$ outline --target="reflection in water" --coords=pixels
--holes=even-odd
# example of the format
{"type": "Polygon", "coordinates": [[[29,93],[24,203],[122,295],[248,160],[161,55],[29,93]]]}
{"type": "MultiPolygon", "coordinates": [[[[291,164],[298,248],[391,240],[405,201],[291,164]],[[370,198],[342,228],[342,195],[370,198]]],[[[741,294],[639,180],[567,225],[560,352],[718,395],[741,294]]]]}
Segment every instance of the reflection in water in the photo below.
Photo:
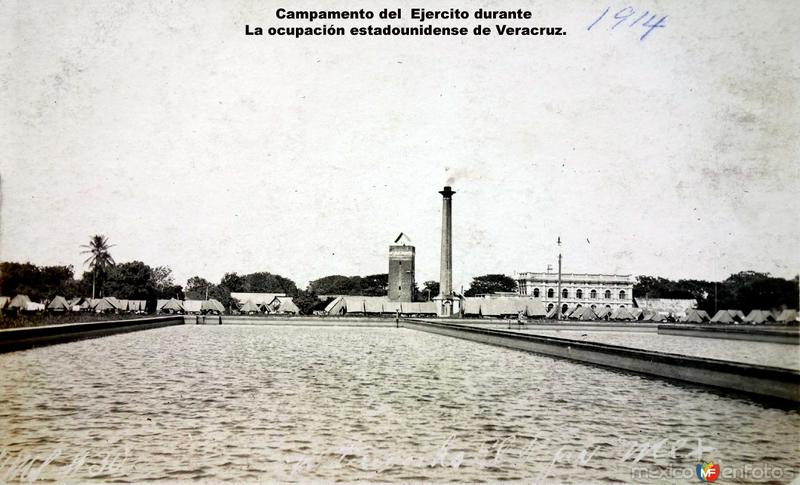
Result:
{"type": "Polygon", "coordinates": [[[664,471],[691,472],[701,458],[722,463],[723,467],[768,466],[788,474],[800,470],[798,443],[800,417],[797,412],[767,407],[752,401],[726,397],[702,389],[406,329],[230,326],[177,326],[0,355],[0,481],[22,455],[52,457],[40,476],[44,478],[109,481],[177,480],[294,481],[374,480],[387,482],[414,481],[549,481],[598,482],[631,481],[655,483],[664,481],[664,471]]]}

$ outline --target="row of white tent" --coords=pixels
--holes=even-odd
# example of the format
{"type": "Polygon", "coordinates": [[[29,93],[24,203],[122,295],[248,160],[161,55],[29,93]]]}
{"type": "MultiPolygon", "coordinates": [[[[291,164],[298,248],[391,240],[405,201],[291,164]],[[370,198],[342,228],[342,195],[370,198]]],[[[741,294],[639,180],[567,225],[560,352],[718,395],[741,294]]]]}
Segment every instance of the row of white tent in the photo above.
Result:
{"type": "MultiPolygon", "coordinates": [[[[595,309],[588,306],[578,306],[573,308],[569,308],[561,315],[569,320],[588,321],[604,320],[621,321],[661,322],[674,321],[685,323],[708,323],[733,324],[739,323],[762,324],[774,322],[781,323],[787,323],[796,322],[798,315],[797,310],[789,309],[779,311],[753,310],[746,315],[741,310],[719,310],[712,318],[705,310],[689,309],[683,317],[677,318],[647,309],[622,307],[614,309],[603,307],[595,309]]],[[[551,308],[547,313],[546,318],[556,318],[556,308],[551,308]]]]}
{"type": "Polygon", "coordinates": [[[346,295],[334,298],[325,308],[324,313],[328,315],[339,315],[352,314],[356,315],[371,314],[394,314],[424,316],[432,316],[436,315],[437,311],[435,302],[404,302],[390,301],[387,297],[379,296],[350,296],[346,295]]]}
{"type": "MultiPolygon", "coordinates": [[[[69,300],[61,296],[54,297],[51,301],[43,303],[34,302],[26,295],[18,295],[13,298],[0,297],[0,309],[17,310],[32,312],[37,311],[68,312],[125,313],[147,313],[147,300],[137,300],[119,299],[115,297],[107,297],[94,299],[90,298],[76,298],[69,300]]],[[[211,312],[222,313],[226,310],[218,300],[191,300],[181,301],[173,298],[168,300],[157,300],[156,312],[189,313],[196,313],[211,312]]]]}
{"type": "MultiPolygon", "coordinates": [[[[18,295],[13,298],[7,297],[0,297],[0,310],[4,309],[31,312],[43,311],[62,312],[130,313],[145,313],[147,309],[147,300],[131,300],[108,297],[94,299],[90,298],[76,298],[68,300],[62,296],[56,296],[52,300],[41,303],[32,301],[27,295],[18,295]]],[[[184,313],[189,314],[210,313],[225,313],[225,307],[217,299],[201,300],[180,300],[174,298],[156,300],[156,313],[184,313]]],[[[239,311],[243,313],[266,313],[299,314],[300,310],[288,296],[276,297],[267,304],[256,304],[249,300],[240,306],[239,311]]]]}
{"type": "MultiPolygon", "coordinates": [[[[563,318],[580,321],[595,321],[599,320],[614,321],[629,321],[654,322],[656,323],[669,321],[670,317],[661,313],[639,308],[635,308],[619,307],[614,309],[607,307],[592,308],[591,306],[584,306],[578,305],[567,309],[562,315],[563,318]]],[[[546,318],[551,319],[557,317],[557,308],[553,307],[546,313],[546,318]]]]}
{"type": "MultiPolygon", "coordinates": [[[[797,321],[798,315],[798,311],[793,309],[787,309],[779,311],[758,310],[754,309],[746,315],[741,310],[719,310],[712,318],[702,321],[709,321],[713,323],[717,323],[734,324],[739,323],[764,324],[773,322],[782,323],[791,323],[797,321]]],[[[693,323],[702,323],[697,321],[697,315],[693,323]]],[[[709,317],[706,313],[705,315],[698,315],[701,317],[709,317]]]]}
{"type": "Polygon", "coordinates": [[[238,312],[246,314],[299,314],[300,310],[290,296],[276,296],[270,301],[257,303],[253,300],[249,299],[239,304],[238,312]]]}
{"type": "Polygon", "coordinates": [[[13,298],[5,297],[0,297],[0,309],[28,311],[28,312],[41,311],[65,312],[72,311],[76,312],[91,311],[100,313],[109,312],[121,312],[144,313],[146,309],[146,300],[127,300],[108,297],[95,299],[89,298],[75,298],[68,300],[62,296],[56,296],[52,300],[41,303],[32,301],[27,295],[21,294],[13,298]]]}

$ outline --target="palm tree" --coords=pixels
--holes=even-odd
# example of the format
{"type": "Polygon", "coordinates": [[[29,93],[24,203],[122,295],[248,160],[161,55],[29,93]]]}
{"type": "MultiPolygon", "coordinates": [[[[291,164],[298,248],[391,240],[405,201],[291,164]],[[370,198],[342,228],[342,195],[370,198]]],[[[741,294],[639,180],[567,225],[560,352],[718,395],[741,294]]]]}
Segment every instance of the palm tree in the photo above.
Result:
{"type": "Polygon", "coordinates": [[[109,249],[115,245],[109,245],[107,237],[100,235],[96,235],[91,237],[89,245],[82,245],[80,246],[87,249],[81,252],[83,254],[91,254],[83,264],[89,264],[93,274],[92,300],[95,298],[95,288],[98,269],[103,274],[109,266],[114,266],[115,262],[109,253],[109,249]]]}

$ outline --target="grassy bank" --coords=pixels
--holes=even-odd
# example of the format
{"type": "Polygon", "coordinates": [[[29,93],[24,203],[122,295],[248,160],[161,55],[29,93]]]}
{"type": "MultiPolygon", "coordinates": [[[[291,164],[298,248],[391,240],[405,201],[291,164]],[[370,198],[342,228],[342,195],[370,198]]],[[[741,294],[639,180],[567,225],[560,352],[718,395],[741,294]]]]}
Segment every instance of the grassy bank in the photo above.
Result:
{"type": "Polygon", "coordinates": [[[16,314],[15,312],[3,311],[0,315],[0,329],[17,328],[50,325],[59,325],[75,323],[116,320],[140,318],[146,318],[153,315],[117,314],[79,313],[70,312],[68,313],[47,313],[43,312],[29,313],[22,313],[16,314]]]}

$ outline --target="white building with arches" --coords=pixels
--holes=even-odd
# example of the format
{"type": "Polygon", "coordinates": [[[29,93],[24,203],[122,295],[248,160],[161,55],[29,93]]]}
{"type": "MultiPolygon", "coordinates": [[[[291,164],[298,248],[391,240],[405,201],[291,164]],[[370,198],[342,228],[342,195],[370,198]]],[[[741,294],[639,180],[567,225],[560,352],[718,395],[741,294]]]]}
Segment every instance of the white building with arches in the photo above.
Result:
{"type": "MultiPolygon", "coordinates": [[[[597,309],[604,307],[612,309],[633,307],[633,286],[636,280],[630,275],[567,273],[561,273],[561,298],[562,312],[569,308],[574,308],[579,305],[591,307],[597,309]]],[[[558,273],[540,273],[526,272],[518,274],[517,279],[520,295],[541,299],[547,311],[553,308],[558,302],[558,273]]]]}

